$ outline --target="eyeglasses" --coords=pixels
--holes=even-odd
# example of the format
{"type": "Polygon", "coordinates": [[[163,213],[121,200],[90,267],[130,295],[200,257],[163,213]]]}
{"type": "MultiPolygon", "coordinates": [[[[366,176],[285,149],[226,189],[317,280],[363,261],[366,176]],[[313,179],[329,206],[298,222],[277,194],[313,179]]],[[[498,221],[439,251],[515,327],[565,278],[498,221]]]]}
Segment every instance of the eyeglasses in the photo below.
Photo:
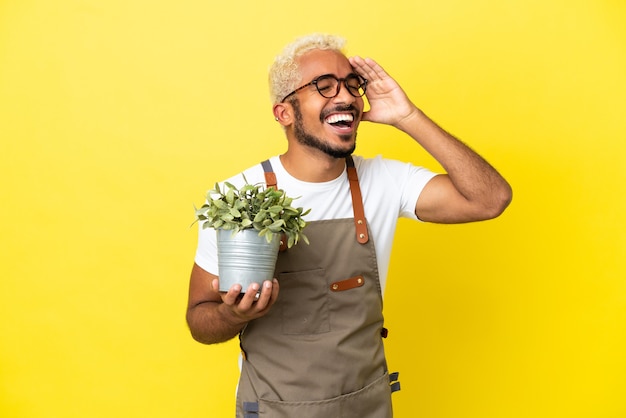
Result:
{"type": "Polygon", "coordinates": [[[349,94],[355,97],[361,97],[366,93],[367,83],[368,81],[356,74],[352,73],[344,78],[338,78],[332,74],[321,75],[312,81],[296,89],[284,97],[281,101],[282,104],[288,97],[309,86],[314,85],[321,96],[325,98],[334,98],[339,94],[341,86],[341,82],[343,82],[349,94]]]}

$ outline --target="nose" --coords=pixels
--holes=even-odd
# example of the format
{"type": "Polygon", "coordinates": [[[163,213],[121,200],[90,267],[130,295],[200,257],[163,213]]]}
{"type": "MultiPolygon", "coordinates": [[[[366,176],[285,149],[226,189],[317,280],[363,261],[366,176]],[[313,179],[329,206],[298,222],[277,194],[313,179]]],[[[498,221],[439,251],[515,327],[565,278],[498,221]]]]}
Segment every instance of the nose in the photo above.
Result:
{"type": "Polygon", "coordinates": [[[351,103],[355,102],[357,98],[350,94],[347,87],[347,82],[345,79],[339,81],[337,88],[339,89],[338,94],[332,100],[338,103],[351,103]]]}

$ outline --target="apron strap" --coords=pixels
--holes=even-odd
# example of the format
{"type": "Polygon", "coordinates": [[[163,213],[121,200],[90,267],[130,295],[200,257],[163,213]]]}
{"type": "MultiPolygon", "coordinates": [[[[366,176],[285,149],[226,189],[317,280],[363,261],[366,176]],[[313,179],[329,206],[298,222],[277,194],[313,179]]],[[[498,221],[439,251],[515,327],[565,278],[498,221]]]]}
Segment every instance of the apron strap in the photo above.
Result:
{"type": "MultiPolygon", "coordinates": [[[[277,189],[277,181],[275,173],[273,171],[271,164],[269,160],[266,160],[261,163],[264,170],[265,179],[267,188],[272,188],[277,189]]],[[[288,248],[288,241],[286,235],[282,234],[280,238],[280,244],[279,251],[282,252],[286,251],[288,248]]]]}
{"type": "Polygon", "coordinates": [[[277,188],[277,181],[275,173],[273,171],[271,164],[269,160],[266,160],[261,163],[263,167],[265,176],[266,184],[268,188],[271,187],[277,188]]]}
{"type": "Polygon", "coordinates": [[[361,244],[367,243],[369,239],[367,225],[364,212],[362,197],[358,180],[357,170],[356,170],[352,156],[346,157],[347,171],[352,199],[356,232],[356,239],[361,244]]]}
{"type": "MultiPolygon", "coordinates": [[[[358,177],[354,162],[351,156],[346,157],[347,172],[352,200],[357,243],[364,244],[368,242],[369,238],[367,224],[365,217],[361,192],[358,180],[358,177]]],[[[261,163],[263,168],[267,187],[277,187],[277,180],[269,160],[266,160],[261,163]]]]}

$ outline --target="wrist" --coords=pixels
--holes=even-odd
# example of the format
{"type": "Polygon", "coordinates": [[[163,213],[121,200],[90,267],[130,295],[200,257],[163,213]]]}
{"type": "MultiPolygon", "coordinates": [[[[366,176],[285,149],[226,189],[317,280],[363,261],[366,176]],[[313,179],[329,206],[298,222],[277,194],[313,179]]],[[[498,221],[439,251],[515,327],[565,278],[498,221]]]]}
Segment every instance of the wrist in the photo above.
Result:
{"type": "Polygon", "coordinates": [[[408,114],[400,119],[395,125],[396,128],[410,134],[417,127],[423,122],[426,117],[424,113],[420,109],[415,106],[414,105],[408,114]]]}

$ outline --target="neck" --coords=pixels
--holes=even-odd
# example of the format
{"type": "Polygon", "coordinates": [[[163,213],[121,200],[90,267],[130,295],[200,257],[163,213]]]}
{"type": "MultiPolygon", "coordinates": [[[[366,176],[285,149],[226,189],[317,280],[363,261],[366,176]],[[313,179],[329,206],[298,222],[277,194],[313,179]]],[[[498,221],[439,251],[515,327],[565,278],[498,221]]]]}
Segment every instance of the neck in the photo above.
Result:
{"type": "Polygon", "coordinates": [[[333,180],[340,176],[343,172],[345,167],[345,159],[341,158],[333,158],[319,151],[315,152],[304,150],[295,151],[294,149],[288,149],[286,153],[280,156],[281,163],[285,169],[290,175],[299,180],[309,182],[325,182],[333,180]]]}

